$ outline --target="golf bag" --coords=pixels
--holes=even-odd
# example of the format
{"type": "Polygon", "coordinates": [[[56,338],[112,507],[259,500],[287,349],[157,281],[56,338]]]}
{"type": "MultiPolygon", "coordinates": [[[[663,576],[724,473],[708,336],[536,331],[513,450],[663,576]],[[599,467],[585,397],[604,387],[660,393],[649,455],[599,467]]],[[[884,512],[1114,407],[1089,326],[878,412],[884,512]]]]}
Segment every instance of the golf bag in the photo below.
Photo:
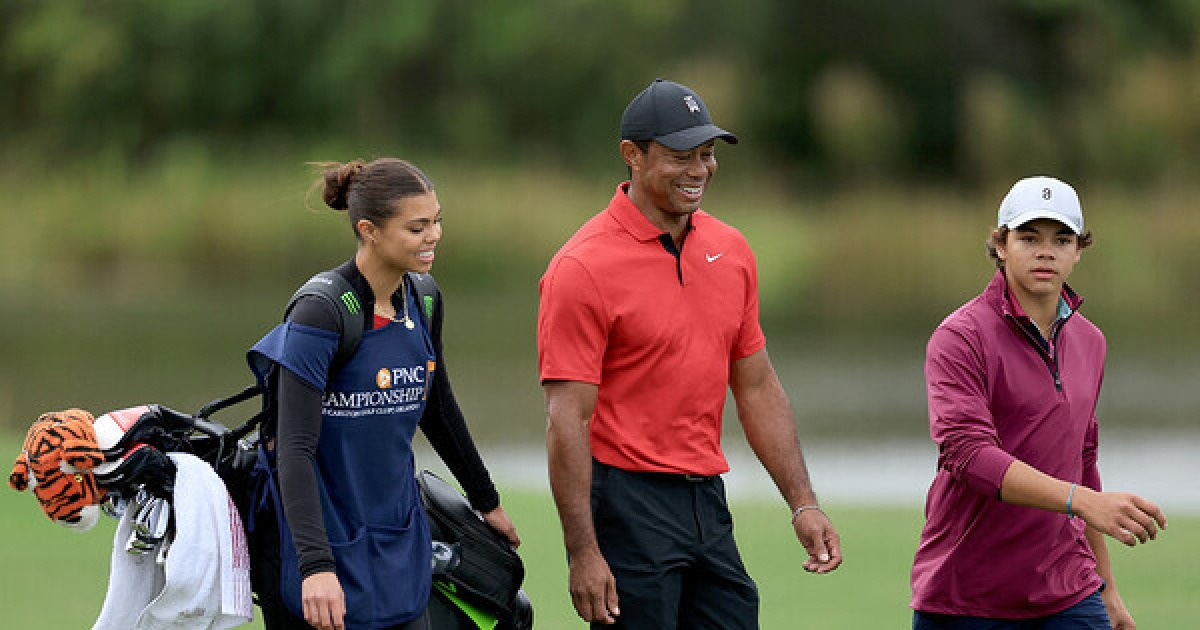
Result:
{"type": "MultiPolygon", "coordinates": [[[[429,519],[434,551],[433,580],[429,611],[435,629],[532,630],[532,607],[521,586],[524,575],[523,563],[506,539],[480,519],[463,495],[431,472],[423,470],[417,474],[420,497],[429,519]]],[[[172,472],[161,469],[171,463],[166,457],[145,457],[146,453],[184,452],[193,454],[211,465],[226,486],[245,523],[249,522],[252,483],[251,475],[257,455],[259,428],[270,409],[264,409],[233,429],[210,418],[213,413],[259,396],[263,392],[255,385],[228,397],[213,401],[192,416],[154,403],[135,409],[141,413],[112,448],[105,450],[106,457],[116,461],[133,452],[141,456],[128,459],[100,481],[116,497],[132,497],[142,490],[170,499],[172,472]]]]}
{"type": "Polygon", "coordinates": [[[106,461],[117,464],[104,473],[96,473],[97,481],[116,497],[130,497],[140,489],[167,499],[173,493],[174,466],[162,454],[176,452],[192,454],[212,466],[226,486],[243,519],[248,509],[250,477],[256,455],[257,430],[263,414],[258,414],[233,430],[209,419],[209,415],[219,409],[258,396],[258,387],[250,387],[235,395],[207,405],[193,416],[156,404],[151,404],[113,412],[105,415],[137,415],[113,446],[103,450],[106,461]]]}
{"type": "Polygon", "coordinates": [[[501,620],[511,620],[513,629],[532,628],[532,610],[520,589],[524,576],[523,562],[506,539],[480,519],[464,496],[432,472],[422,469],[417,474],[419,493],[428,518],[432,538],[443,546],[435,545],[435,574],[444,581],[434,589],[447,592],[487,610],[497,611],[501,620]]]}

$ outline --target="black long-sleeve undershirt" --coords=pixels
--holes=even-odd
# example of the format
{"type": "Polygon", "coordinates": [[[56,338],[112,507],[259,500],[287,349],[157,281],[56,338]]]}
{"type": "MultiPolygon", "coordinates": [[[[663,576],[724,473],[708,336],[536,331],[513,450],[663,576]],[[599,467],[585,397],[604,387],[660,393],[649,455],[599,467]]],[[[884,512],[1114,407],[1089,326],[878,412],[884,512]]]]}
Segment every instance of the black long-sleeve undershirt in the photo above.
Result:
{"type": "MultiPolygon", "coordinates": [[[[276,373],[278,414],[277,460],[283,507],[291,529],[298,556],[301,575],[305,577],[318,572],[335,570],[335,564],[326,535],[316,481],[315,459],[321,427],[323,393],[287,369],[278,369],[276,373]]],[[[441,328],[443,319],[442,300],[438,299],[431,325],[437,367],[419,426],[435,450],[462,486],[472,506],[482,512],[490,511],[499,505],[499,496],[474,443],[451,388],[442,349],[441,328]]],[[[315,297],[299,299],[288,317],[290,321],[327,330],[338,331],[338,315],[327,302],[315,297]]],[[[369,286],[350,260],[336,270],[349,280],[363,300],[366,328],[372,328],[374,299],[369,286]]],[[[405,299],[397,294],[392,301],[405,299]]]]}

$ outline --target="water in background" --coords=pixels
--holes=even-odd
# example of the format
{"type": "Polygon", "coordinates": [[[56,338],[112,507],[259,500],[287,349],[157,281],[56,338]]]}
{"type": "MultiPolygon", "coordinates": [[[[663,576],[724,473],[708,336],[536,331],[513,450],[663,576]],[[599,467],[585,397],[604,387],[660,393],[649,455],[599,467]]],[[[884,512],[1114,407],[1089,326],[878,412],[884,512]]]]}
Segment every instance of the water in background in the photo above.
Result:
{"type": "MultiPolygon", "coordinates": [[[[892,438],[880,440],[818,440],[806,442],[805,454],[813,484],[822,502],[831,505],[857,505],[921,507],[935,472],[936,450],[930,441],[910,438],[892,438]]],[[[1128,431],[1102,432],[1099,465],[1105,489],[1136,493],[1158,504],[1170,516],[1174,514],[1200,514],[1200,457],[1200,431],[1183,430],[1145,434],[1128,431]]],[[[549,492],[544,448],[525,444],[489,444],[482,447],[484,457],[502,491],[505,487],[549,492]]],[[[726,450],[731,469],[724,479],[732,500],[777,501],[785,509],[768,475],[742,440],[727,440],[726,450]]],[[[449,472],[431,450],[418,450],[418,465],[448,476],[449,472]]]]}
{"type": "MultiPolygon", "coordinates": [[[[0,304],[0,430],[21,434],[40,412],[78,406],[97,413],[154,401],[187,412],[250,383],[244,351],[281,316],[281,291],[256,294],[241,291],[124,302],[95,293],[70,304],[47,301],[31,312],[10,301],[0,304]]],[[[925,340],[914,337],[885,346],[844,344],[831,341],[786,344],[773,341],[769,351],[793,404],[816,488],[826,501],[920,505],[933,472],[935,451],[928,440],[922,367],[925,340]]],[[[1101,468],[1107,487],[1140,493],[1170,509],[1200,511],[1200,462],[1200,427],[1195,420],[1200,401],[1200,359],[1181,347],[1174,357],[1135,355],[1113,341],[1098,415],[1102,426],[1101,468]]],[[[501,308],[487,300],[457,295],[447,323],[447,353],[455,390],[476,437],[503,482],[545,489],[544,408],[537,376],[534,326],[537,305],[527,300],[519,307],[501,308]]],[[[734,496],[772,498],[775,494],[764,472],[747,450],[731,403],[726,411],[725,441],[734,470],[727,478],[734,496]]],[[[219,414],[218,420],[235,425],[255,411],[254,403],[219,414]]]]}

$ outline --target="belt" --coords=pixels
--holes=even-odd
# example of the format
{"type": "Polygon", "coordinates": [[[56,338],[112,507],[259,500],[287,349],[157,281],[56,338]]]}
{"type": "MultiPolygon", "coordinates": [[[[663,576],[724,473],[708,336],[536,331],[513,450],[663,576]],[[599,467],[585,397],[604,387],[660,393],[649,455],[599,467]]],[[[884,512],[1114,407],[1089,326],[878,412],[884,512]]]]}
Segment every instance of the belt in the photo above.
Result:
{"type": "Polygon", "coordinates": [[[618,470],[626,474],[651,478],[680,481],[691,483],[703,483],[718,479],[721,475],[704,475],[689,473],[673,473],[644,471],[620,469],[600,462],[593,459],[594,465],[607,469],[618,470]]]}
{"type": "Polygon", "coordinates": [[[689,483],[705,483],[719,478],[719,475],[703,475],[688,473],[673,473],[651,472],[636,472],[635,474],[667,480],[681,481],[689,483]]]}

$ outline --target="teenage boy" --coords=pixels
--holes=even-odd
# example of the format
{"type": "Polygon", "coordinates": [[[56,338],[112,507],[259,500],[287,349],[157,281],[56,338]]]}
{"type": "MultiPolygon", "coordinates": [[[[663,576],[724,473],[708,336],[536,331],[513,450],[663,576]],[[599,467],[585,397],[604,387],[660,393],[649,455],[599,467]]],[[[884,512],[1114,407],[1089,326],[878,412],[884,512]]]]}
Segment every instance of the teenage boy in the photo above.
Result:
{"type": "Polygon", "coordinates": [[[1104,369],[1105,340],[1099,329],[1077,312],[1082,300],[1065,282],[1085,248],[1092,243],[1075,189],[1049,176],[1019,180],[1000,204],[997,226],[986,245],[999,270],[983,293],[947,317],[930,337],[925,366],[931,436],[939,448],[937,473],[928,494],[925,525],[912,570],[914,630],[1002,629],[1134,628],[1134,623],[1117,590],[1105,544],[1106,533],[1130,547],[1154,539],[1167,520],[1158,506],[1134,494],[1102,491],[1097,465],[1098,428],[1095,411],[1104,369]]]}

